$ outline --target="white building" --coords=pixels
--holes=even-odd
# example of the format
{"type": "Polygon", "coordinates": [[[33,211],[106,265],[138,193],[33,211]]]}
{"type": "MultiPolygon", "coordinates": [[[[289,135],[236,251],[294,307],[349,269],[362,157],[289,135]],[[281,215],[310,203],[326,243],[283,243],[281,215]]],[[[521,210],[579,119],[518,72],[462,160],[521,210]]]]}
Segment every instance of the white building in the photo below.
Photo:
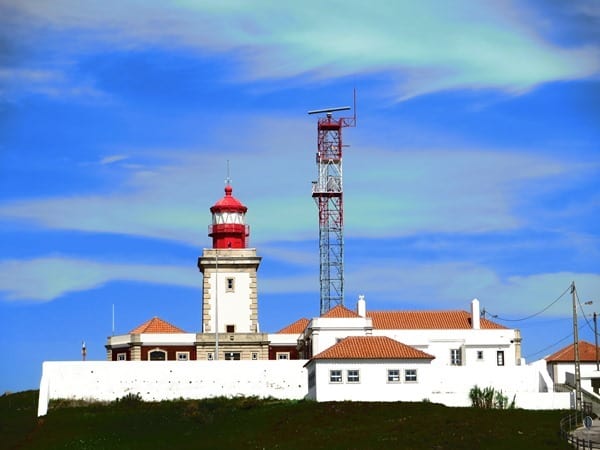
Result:
{"type": "Polygon", "coordinates": [[[469,406],[469,389],[490,386],[516,397],[517,406],[527,408],[569,408],[570,393],[554,393],[552,381],[544,364],[525,365],[520,356],[521,340],[519,330],[508,328],[481,317],[478,300],[472,300],[470,311],[368,311],[363,295],[358,300],[355,312],[339,304],[319,317],[298,320],[275,333],[260,332],[258,317],[258,269],[261,259],[254,248],[248,247],[249,229],[245,222],[246,207],[232,196],[232,188],[227,184],[224,197],[211,207],[212,219],[208,234],[213,238],[212,248],[204,249],[197,263],[202,276],[203,324],[200,332],[190,333],[158,318],[153,318],[124,335],[108,337],[106,362],[60,362],[44,363],[40,390],[39,415],[46,414],[48,400],[55,398],[115,399],[131,393],[139,393],[144,399],[199,398],[227,395],[253,395],[295,399],[304,397],[320,401],[344,400],[363,401],[416,401],[427,399],[453,406],[469,406]]]}
{"type": "Polygon", "coordinates": [[[360,296],[355,312],[339,304],[320,317],[312,319],[307,325],[299,340],[299,347],[304,350],[303,355],[308,358],[321,352],[348,336],[385,336],[435,356],[434,366],[469,366],[487,368],[521,365],[521,340],[519,330],[507,328],[489,320],[480,317],[479,301],[475,298],[471,303],[471,312],[459,310],[443,311],[367,311],[364,296],[360,296]]]}

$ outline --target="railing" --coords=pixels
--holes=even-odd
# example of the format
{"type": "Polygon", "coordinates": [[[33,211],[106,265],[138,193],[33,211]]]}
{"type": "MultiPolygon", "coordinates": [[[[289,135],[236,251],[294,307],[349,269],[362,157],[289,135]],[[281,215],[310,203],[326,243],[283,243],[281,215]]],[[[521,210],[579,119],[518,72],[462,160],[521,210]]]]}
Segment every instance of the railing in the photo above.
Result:
{"type": "Polygon", "coordinates": [[[584,417],[592,415],[592,404],[588,402],[583,402],[583,410],[572,413],[560,420],[560,438],[574,446],[575,449],[580,449],[587,450],[600,449],[600,443],[591,439],[582,438],[574,433],[574,431],[583,425],[584,417]]]}

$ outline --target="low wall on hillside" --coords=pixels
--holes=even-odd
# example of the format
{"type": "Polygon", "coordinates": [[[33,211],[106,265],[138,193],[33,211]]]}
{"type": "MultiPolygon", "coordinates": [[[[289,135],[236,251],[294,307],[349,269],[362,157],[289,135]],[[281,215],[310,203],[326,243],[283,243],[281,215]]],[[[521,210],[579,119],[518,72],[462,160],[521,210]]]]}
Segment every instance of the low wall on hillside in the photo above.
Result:
{"type": "Polygon", "coordinates": [[[178,399],[198,399],[222,396],[232,397],[245,396],[271,397],[281,399],[303,399],[307,392],[307,374],[304,368],[305,360],[268,361],[113,361],[43,362],[39,397],[38,416],[46,415],[49,401],[53,399],[76,399],[106,401],[112,401],[129,394],[139,394],[144,401],[156,401],[178,399]]]}

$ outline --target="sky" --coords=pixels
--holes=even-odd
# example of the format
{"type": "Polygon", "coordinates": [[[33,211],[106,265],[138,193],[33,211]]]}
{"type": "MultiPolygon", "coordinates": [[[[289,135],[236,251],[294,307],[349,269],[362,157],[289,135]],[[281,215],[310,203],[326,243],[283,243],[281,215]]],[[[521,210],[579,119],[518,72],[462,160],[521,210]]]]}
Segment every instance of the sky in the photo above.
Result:
{"type": "Polygon", "coordinates": [[[0,342],[4,355],[0,368],[0,392],[38,388],[43,360],[81,360],[81,343],[85,340],[89,359],[104,360],[107,335],[123,334],[156,315],[189,332],[200,331],[202,278],[195,263],[203,248],[209,247],[210,206],[222,198],[228,160],[234,196],[247,205],[251,244],[263,259],[258,274],[260,330],[272,333],[300,318],[319,315],[318,213],[311,195],[311,182],[316,179],[316,118],[306,111],[352,104],[355,88],[357,127],[344,129],[344,183],[345,305],[354,310],[358,295],[364,293],[369,310],[469,310],[472,298],[478,298],[488,318],[523,332],[523,356],[532,362],[573,342],[571,282],[577,286],[579,338],[594,342],[592,315],[600,309],[600,2],[593,0],[465,0],[284,2],[278,1],[38,0],[0,1],[0,342]]]}

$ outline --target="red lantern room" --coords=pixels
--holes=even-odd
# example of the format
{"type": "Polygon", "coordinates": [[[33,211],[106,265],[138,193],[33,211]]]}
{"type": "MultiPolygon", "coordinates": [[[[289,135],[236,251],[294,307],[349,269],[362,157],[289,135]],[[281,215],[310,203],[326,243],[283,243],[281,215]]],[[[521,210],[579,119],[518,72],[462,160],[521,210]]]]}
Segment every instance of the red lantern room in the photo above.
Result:
{"type": "Polygon", "coordinates": [[[232,187],[228,184],[225,188],[225,196],[210,208],[212,215],[212,225],[209,226],[209,235],[213,240],[213,248],[223,249],[230,248],[238,249],[247,247],[249,234],[249,228],[245,223],[245,214],[248,208],[232,196],[232,187]]]}

